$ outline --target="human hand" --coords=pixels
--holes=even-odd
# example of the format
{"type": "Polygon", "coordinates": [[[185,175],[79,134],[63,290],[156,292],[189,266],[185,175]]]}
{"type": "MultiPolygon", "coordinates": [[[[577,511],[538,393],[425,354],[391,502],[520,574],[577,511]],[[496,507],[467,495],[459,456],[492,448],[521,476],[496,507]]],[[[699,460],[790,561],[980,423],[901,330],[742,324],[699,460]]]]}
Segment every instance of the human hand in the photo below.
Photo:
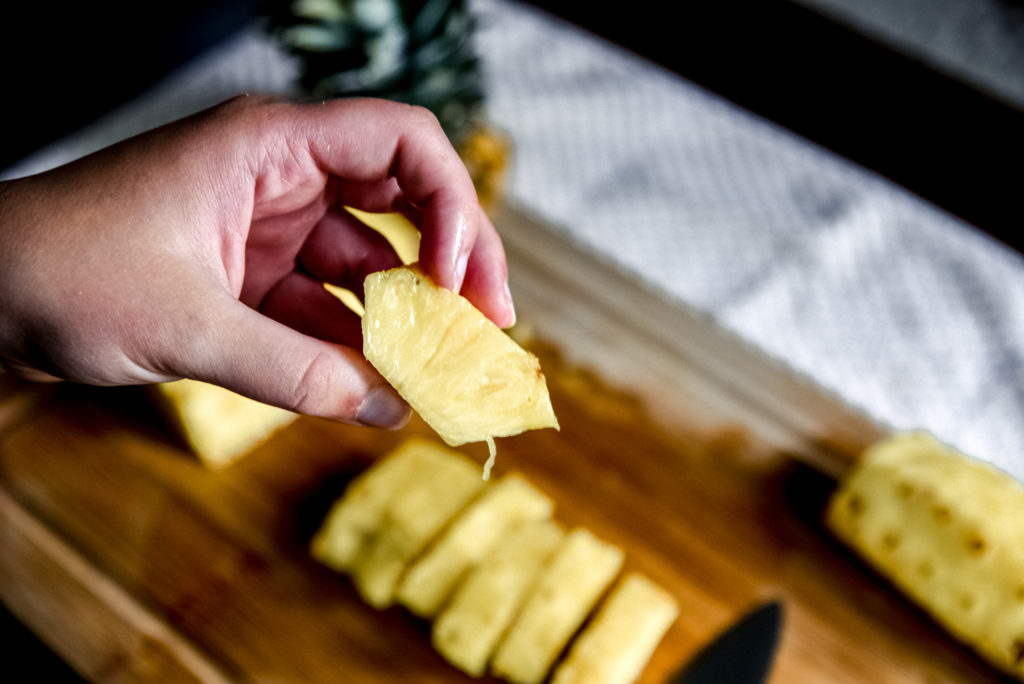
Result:
{"type": "Polygon", "coordinates": [[[401,263],[387,241],[340,207],[403,212],[421,229],[420,267],[441,285],[461,292],[500,327],[514,323],[504,252],[498,235],[480,207],[468,174],[432,115],[421,109],[379,100],[342,100],[300,105],[259,97],[243,96],[53,170],[0,185],[0,362],[15,372],[34,379],[61,379],[100,385],[147,383],[189,377],[213,383],[270,404],[342,421],[392,427],[403,424],[410,409],[362,356],[359,318],[321,286],[324,281],[361,293],[366,274],[401,263]]]}

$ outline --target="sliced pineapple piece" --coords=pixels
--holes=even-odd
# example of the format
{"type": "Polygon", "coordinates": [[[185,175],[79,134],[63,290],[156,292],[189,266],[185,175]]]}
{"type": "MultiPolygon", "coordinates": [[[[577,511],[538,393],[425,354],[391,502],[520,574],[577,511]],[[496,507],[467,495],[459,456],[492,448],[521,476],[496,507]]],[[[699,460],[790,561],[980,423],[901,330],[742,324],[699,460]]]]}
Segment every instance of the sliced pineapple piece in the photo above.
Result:
{"type": "Polygon", "coordinates": [[[631,572],[623,579],[604,603],[593,620],[576,639],[566,659],[555,671],[551,684],[629,684],[639,677],[661,639],[678,615],[678,604],[666,590],[642,574],[631,572]]]}
{"type": "Polygon", "coordinates": [[[923,431],[894,435],[870,447],[830,500],[826,520],[832,531],[935,617],[947,629],[1005,671],[1024,678],[1024,485],[995,467],[955,451],[923,431]]]}
{"type": "Polygon", "coordinates": [[[497,645],[514,618],[538,575],[565,537],[562,527],[550,518],[524,522],[514,529],[480,564],[473,568],[456,589],[449,603],[436,618],[432,631],[432,641],[437,651],[455,666],[473,676],[482,676],[497,645]]]}
{"type": "Polygon", "coordinates": [[[374,213],[364,211],[349,207],[345,207],[347,211],[364,223],[378,232],[386,238],[404,264],[408,265],[417,262],[421,235],[419,229],[401,214],[396,212],[374,213]]]}
{"type": "Polygon", "coordinates": [[[273,434],[299,417],[293,412],[265,404],[212,384],[189,379],[183,379],[172,382],[160,383],[155,386],[161,406],[197,456],[206,465],[213,468],[226,467],[265,441],[273,434]]]}
{"type": "Polygon", "coordinates": [[[522,610],[510,626],[504,639],[499,645],[491,664],[492,672],[502,678],[521,684],[538,684],[545,679],[552,664],[597,603],[617,574],[624,560],[622,549],[598,538],[585,528],[576,528],[569,533],[532,588],[522,610]]]}
{"type": "Polygon", "coordinates": [[[466,572],[490,552],[507,534],[509,530],[525,520],[548,518],[553,510],[553,502],[520,474],[510,473],[491,486],[458,517],[442,537],[408,569],[397,590],[397,600],[414,613],[422,617],[429,618],[435,615],[453,588],[466,572]]]}
{"type": "MultiPolygon", "coordinates": [[[[540,682],[550,675],[554,663],[592,613],[622,567],[624,551],[580,526],[569,533],[552,517],[554,503],[519,473],[509,473],[493,484],[483,483],[471,459],[440,443],[413,436],[378,461],[350,484],[331,510],[311,544],[312,556],[331,567],[349,574],[362,598],[379,609],[398,601],[414,612],[433,621],[431,641],[443,658],[472,676],[483,676],[490,666],[492,673],[513,682],[540,682]]],[[[675,601],[645,577],[632,573],[619,585],[571,650],[569,659],[556,674],[561,682],[626,681],[630,673],[639,674],[676,613],[675,601]]]]}
{"type": "Polygon", "coordinates": [[[378,532],[387,508],[407,483],[439,457],[447,457],[447,451],[434,442],[414,437],[407,439],[389,453],[383,456],[348,485],[343,496],[336,500],[311,542],[311,555],[320,562],[339,572],[347,572],[351,570],[369,542],[378,532]]]}
{"type": "Polygon", "coordinates": [[[365,601],[380,609],[391,605],[398,582],[408,565],[479,492],[485,483],[480,479],[476,464],[466,456],[438,444],[420,441],[413,446],[415,456],[409,473],[401,479],[383,507],[376,529],[367,537],[351,568],[354,584],[365,601]]]}
{"type": "Polygon", "coordinates": [[[365,313],[362,320],[365,356],[449,446],[511,436],[536,428],[559,427],[538,358],[521,347],[462,296],[440,287],[425,276],[409,268],[403,267],[369,275],[365,282],[365,313]]]}

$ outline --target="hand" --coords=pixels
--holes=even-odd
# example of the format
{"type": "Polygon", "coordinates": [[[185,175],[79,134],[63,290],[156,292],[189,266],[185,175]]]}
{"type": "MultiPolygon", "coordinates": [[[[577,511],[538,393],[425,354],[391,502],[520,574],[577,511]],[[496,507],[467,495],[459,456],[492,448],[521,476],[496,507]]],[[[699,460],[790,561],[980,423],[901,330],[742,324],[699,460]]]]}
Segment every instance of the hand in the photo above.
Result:
{"type": "Polygon", "coordinates": [[[500,327],[514,323],[504,252],[499,237],[479,205],[469,175],[432,115],[421,109],[379,100],[342,100],[300,105],[259,97],[242,96],[206,111],[147,133],[51,171],[0,184],[0,362],[23,376],[106,385],[160,382],[185,376],[211,382],[273,405],[348,422],[393,427],[403,424],[410,410],[362,356],[359,318],[322,288],[325,281],[360,292],[367,273],[400,264],[389,243],[340,207],[351,206],[369,211],[401,211],[421,228],[420,267],[443,286],[461,292],[500,327]]]}

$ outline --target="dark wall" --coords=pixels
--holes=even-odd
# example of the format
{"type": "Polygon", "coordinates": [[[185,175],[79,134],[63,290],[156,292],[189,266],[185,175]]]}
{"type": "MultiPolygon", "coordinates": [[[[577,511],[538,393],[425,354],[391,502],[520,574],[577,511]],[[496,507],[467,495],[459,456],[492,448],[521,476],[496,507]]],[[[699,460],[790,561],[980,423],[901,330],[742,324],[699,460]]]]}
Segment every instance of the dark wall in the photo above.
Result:
{"type": "Polygon", "coordinates": [[[0,10],[0,62],[2,69],[3,120],[6,129],[0,151],[0,169],[9,165],[50,141],[71,132],[142,91],[166,73],[232,33],[249,21],[256,5],[250,0],[179,0],[163,3],[116,0],[93,2],[55,0],[51,2],[7,0],[0,10]]]}
{"type": "MultiPolygon", "coordinates": [[[[628,5],[554,0],[534,4],[598,33],[888,178],[1017,248],[1024,249],[1024,212],[1020,208],[1024,185],[1024,113],[787,0],[741,0],[671,3],[636,0],[628,5]]],[[[236,30],[255,16],[258,0],[180,0],[170,3],[37,1],[4,3],[0,13],[0,57],[3,67],[4,122],[8,127],[0,154],[0,169],[141,91],[166,72],[236,30]]]]}

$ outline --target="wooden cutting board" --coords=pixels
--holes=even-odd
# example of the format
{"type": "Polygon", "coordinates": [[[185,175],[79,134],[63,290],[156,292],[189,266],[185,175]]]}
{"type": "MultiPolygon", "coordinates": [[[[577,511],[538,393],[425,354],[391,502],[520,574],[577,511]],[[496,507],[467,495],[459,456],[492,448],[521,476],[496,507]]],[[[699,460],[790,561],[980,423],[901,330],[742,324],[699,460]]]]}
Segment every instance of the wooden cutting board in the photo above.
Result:
{"type": "MultiPolygon", "coordinates": [[[[823,531],[818,516],[835,480],[860,449],[885,429],[719,330],[707,319],[652,293],[528,216],[509,208],[495,220],[504,234],[522,328],[532,328],[562,427],[499,440],[496,473],[519,469],[555,499],[560,521],[583,525],[626,549],[628,567],[645,571],[677,596],[682,611],[640,681],[659,683],[744,612],[766,599],[782,599],[786,617],[773,682],[1000,682],[999,675],[957,643],[823,531]]],[[[431,434],[416,418],[401,433],[378,431],[303,417],[236,464],[220,472],[205,470],[161,419],[143,388],[58,387],[16,412],[33,391],[6,378],[7,414],[0,410],[0,596],[6,605],[78,670],[94,681],[447,682],[473,681],[446,664],[430,647],[428,625],[398,608],[378,612],[362,604],[347,580],[309,560],[307,540],[349,478],[408,434],[431,434]]],[[[478,445],[463,449],[483,464],[487,449],[478,445]]]]}

